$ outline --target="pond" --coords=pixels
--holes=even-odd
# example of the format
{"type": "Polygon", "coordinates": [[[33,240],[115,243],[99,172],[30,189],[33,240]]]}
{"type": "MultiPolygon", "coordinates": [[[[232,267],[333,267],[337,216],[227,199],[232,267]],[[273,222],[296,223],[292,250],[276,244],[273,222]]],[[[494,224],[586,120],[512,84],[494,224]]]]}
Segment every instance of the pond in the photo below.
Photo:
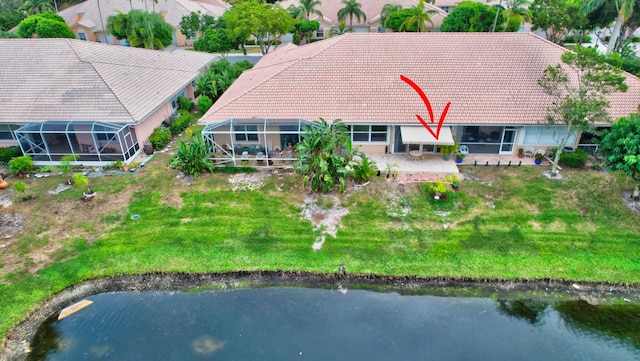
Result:
{"type": "Polygon", "coordinates": [[[92,304],[60,320],[57,312],[41,325],[34,338],[28,360],[367,360],[640,360],[640,305],[593,306],[583,301],[500,300],[471,297],[444,297],[425,295],[401,295],[397,293],[362,290],[267,287],[261,288],[187,292],[104,293],[88,297],[92,304]]]}

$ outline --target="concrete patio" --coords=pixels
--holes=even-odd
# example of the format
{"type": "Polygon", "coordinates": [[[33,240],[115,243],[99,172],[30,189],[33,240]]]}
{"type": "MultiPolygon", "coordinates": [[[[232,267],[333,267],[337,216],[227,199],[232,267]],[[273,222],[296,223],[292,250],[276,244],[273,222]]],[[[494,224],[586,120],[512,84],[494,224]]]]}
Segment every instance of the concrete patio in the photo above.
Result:
{"type": "Polygon", "coordinates": [[[392,164],[391,169],[398,171],[398,181],[410,183],[415,182],[426,182],[440,180],[444,180],[447,175],[460,173],[458,166],[498,166],[531,166],[535,165],[533,157],[519,158],[514,155],[467,155],[461,164],[456,163],[453,156],[446,162],[440,153],[435,153],[431,154],[427,153],[423,155],[422,159],[414,160],[407,154],[373,154],[369,157],[376,161],[378,167],[384,174],[388,164],[392,164]]]}

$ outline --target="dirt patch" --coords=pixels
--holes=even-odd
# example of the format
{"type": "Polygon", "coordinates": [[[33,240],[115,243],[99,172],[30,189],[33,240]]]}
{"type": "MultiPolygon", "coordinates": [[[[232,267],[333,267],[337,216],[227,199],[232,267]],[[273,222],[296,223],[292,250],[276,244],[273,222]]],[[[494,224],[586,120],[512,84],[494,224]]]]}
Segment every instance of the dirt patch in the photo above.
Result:
{"type": "Polygon", "coordinates": [[[0,359],[8,361],[21,361],[26,359],[29,345],[39,325],[51,315],[72,304],[92,295],[108,292],[137,292],[163,290],[193,289],[199,287],[206,289],[224,289],[242,287],[273,286],[291,286],[339,289],[347,289],[356,285],[360,288],[376,289],[403,294],[427,294],[436,290],[443,294],[455,295],[455,289],[465,290],[476,289],[478,295],[489,295],[505,299],[522,298],[522,293],[529,293],[540,298],[579,298],[591,303],[605,303],[612,298],[623,298],[633,302],[640,302],[640,285],[600,283],[579,283],[567,280],[540,279],[536,280],[477,279],[461,278],[426,278],[410,276],[382,276],[371,274],[319,274],[303,272],[270,271],[266,272],[241,272],[227,273],[188,274],[178,273],[164,273],[102,278],[85,282],[71,287],[57,294],[30,313],[22,322],[9,332],[3,343],[0,359]]]}
{"type": "Polygon", "coordinates": [[[231,185],[233,191],[249,191],[257,189],[262,188],[264,184],[262,179],[267,176],[267,173],[259,172],[248,174],[242,173],[236,174],[230,177],[228,181],[231,185]]]}
{"type": "Polygon", "coordinates": [[[326,239],[327,234],[335,238],[337,234],[337,230],[344,215],[348,214],[348,210],[344,208],[340,205],[340,199],[334,195],[307,195],[304,201],[302,213],[302,217],[311,221],[314,226],[314,230],[320,233],[315,242],[312,246],[313,250],[320,250],[326,239]],[[323,207],[320,205],[331,205],[328,207],[323,207]]]}
{"type": "MultiPolygon", "coordinates": [[[[8,239],[13,237],[22,232],[25,223],[24,218],[21,214],[17,213],[2,213],[0,216],[0,239],[8,239]]],[[[0,244],[0,248],[4,248],[4,245],[0,244]]]]}
{"type": "Polygon", "coordinates": [[[622,196],[622,200],[626,207],[631,210],[635,212],[636,214],[640,215],[640,202],[638,201],[634,201],[631,196],[632,192],[628,191],[624,191],[622,196]]]}

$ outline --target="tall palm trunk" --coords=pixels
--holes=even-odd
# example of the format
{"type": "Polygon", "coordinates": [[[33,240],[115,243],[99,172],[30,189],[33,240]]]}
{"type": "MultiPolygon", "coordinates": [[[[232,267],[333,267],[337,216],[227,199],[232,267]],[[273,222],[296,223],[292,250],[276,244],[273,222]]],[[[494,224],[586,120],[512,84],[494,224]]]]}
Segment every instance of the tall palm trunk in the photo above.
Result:
{"type": "Polygon", "coordinates": [[[97,2],[97,7],[101,24],[103,32],[104,38],[104,42],[107,43],[108,43],[107,38],[106,27],[105,29],[103,17],[101,12],[100,1],[101,0],[96,0],[97,2]]]}
{"type": "Polygon", "coordinates": [[[619,12],[609,41],[607,47],[607,54],[612,52],[615,48],[616,43],[619,36],[623,21],[624,21],[624,15],[620,12],[619,12]]]}

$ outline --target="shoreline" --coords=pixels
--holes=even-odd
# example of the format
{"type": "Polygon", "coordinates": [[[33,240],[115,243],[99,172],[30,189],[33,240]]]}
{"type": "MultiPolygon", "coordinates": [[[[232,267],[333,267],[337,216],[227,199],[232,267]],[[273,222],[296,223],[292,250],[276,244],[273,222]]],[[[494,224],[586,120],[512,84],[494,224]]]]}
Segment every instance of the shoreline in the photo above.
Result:
{"type": "Polygon", "coordinates": [[[108,277],[91,280],[66,288],[38,306],[32,311],[17,325],[10,330],[2,343],[2,352],[0,360],[12,361],[25,360],[30,342],[41,323],[54,313],[86,297],[100,293],[115,292],[136,292],[163,291],[187,289],[217,290],[252,287],[298,286],[303,287],[333,288],[353,286],[359,288],[406,294],[430,294],[442,296],[464,296],[487,297],[491,295],[507,298],[524,294],[532,294],[538,297],[558,298],[563,297],[582,299],[590,303],[597,304],[610,299],[622,299],[627,302],[640,302],[640,284],[571,281],[567,280],[541,279],[528,280],[522,279],[481,279],[446,277],[388,276],[369,274],[325,274],[297,271],[239,271],[218,273],[174,273],[166,272],[108,277]]]}

